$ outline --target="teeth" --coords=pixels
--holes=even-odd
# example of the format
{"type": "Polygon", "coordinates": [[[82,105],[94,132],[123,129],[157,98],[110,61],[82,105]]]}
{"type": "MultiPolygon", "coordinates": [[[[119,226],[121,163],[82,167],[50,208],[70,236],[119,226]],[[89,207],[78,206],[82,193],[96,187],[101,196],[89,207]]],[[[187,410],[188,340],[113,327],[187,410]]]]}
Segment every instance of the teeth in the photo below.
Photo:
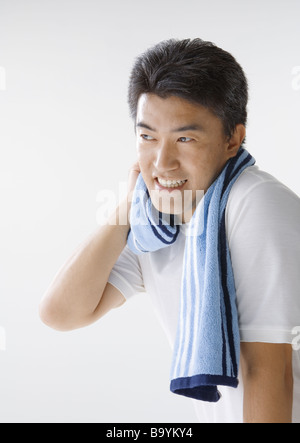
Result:
{"type": "Polygon", "coordinates": [[[182,185],[187,181],[185,180],[166,180],[159,178],[158,177],[158,181],[161,185],[165,187],[169,187],[174,188],[182,185]]]}

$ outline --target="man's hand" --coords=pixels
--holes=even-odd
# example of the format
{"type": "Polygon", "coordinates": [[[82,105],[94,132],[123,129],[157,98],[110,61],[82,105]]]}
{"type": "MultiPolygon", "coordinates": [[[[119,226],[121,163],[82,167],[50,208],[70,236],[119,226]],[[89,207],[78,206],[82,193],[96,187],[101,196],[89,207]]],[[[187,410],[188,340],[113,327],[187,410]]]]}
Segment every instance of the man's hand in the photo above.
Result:
{"type": "Polygon", "coordinates": [[[134,190],[135,186],[138,176],[141,171],[140,170],[139,162],[135,162],[131,167],[129,170],[128,175],[128,194],[130,197],[131,198],[133,190],[134,190]]]}
{"type": "Polygon", "coordinates": [[[292,419],[293,387],[292,356],[292,346],[288,344],[248,343],[241,343],[241,363],[244,385],[244,423],[291,423],[292,419]]]}

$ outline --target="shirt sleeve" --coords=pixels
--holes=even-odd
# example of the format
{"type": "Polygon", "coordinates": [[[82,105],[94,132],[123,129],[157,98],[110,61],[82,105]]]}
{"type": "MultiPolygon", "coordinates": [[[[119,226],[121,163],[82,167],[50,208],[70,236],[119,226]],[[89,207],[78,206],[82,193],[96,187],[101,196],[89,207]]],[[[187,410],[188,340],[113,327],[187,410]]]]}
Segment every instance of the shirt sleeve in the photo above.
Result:
{"type": "Polygon", "coordinates": [[[108,282],[118,289],[127,300],[137,293],[141,292],[145,292],[144,284],[141,270],[138,258],[126,245],[114,266],[111,272],[109,277],[108,282]]]}
{"type": "Polygon", "coordinates": [[[228,239],[235,280],[241,340],[253,342],[292,343],[294,336],[295,327],[300,325],[300,198],[279,182],[273,180],[261,181],[250,189],[241,187],[239,198],[231,200],[227,215],[228,239]]]}

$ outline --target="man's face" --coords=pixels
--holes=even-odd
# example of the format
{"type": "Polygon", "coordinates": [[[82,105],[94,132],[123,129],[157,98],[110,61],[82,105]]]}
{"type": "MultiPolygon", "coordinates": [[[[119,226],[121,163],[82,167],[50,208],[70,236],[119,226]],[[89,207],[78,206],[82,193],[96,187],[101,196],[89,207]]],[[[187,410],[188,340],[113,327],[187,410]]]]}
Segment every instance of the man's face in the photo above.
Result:
{"type": "Polygon", "coordinates": [[[206,191],[216,178],[224,167],[228,159],[236,154],[229,147],[229,141],[224,132],[222,122],[206,108],[177,97],[173,96],[164,99],[154,94],[143,94],[138,101],[136,126],[138,159],[142,175],[151,197],[152,202],[156,208],[162,212],[181,215],[183,222],[187,222],[194,211],[199,200],[200,193],[195,191],[206,191]]]}

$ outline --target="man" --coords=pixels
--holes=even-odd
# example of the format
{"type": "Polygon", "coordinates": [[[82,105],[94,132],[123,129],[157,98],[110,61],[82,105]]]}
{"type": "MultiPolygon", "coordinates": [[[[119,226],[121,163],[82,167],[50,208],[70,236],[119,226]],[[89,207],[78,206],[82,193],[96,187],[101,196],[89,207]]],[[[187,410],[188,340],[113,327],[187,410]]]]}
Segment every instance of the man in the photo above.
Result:
{"type": "MultiPolygon", "coordinates": [[[[170,40],[161,42],[137,58],[131,74],[129,89],[129,104],[136,131],[138,161],[130,170],[128,185],[128,196],[117,208],[111,220],[128,220],[132,195],[139,180],[144,184],[151,207],[161,214],[169,215],[169,224],[179,226],[176,232],[176,241],[165,247],[136,255],[128,241],[134,233],[134,225],[109,222],[100,228],[83,243],[59,272],[41,302],[40,313],[42,320],[51,327],[61,330],[68,330],[85,326],[95,321],[136,293],[146,291],[152,298],[163,326],[173,348],[175,343],[179,310],[184,322],[185,315],[180,307],[182,281],[192,273],[201,278],[200,267],[195,266],[188,268],[184,277],[185,251],[189,236],[188,231],[197,211],[201,211],[202,200],[197,199],[200,190],[204,192],[205,199],[243,149],[247,116],[247,82],[242,69],[231,55],[209,42],[197,40],[170,40]]],[[[299,271],[300,251],[300,205],[298,197],[272,176],[260,170],[252,160],[239,174],[228,191],[224,221],[226,228],[226,237],[234,279],[234,287],[229,292],[234,294],[237,310],[240,355],[239,382],[237,389],[230,384],[220,388],[222,398],[208,401],[193,400],[200,422],[250,422],[279,423],[300,422],[300,353],[293,348],[293,331],[300,323],[300,275],[299,271]]],[[[210,243],[214,243],[219,234],[207,239],[203,256],[207,258],[210,243]]],[[[215,349],[210,349],[210,357],[216,358],[218,341],[215,349]]],[[[222,257],[222,251],[216,253],[215,266],[222,257]]],[[[209,214],[204,220],[205,229],[209,228],[209,214]]],[[[195,291],[196,300],[201,299],[202,291],[195,291]]],[[[222,269],[220,277],[222,282],[227,271],[222,269]]],[[[149,245],[153,244],[154,237],[149,237],[149,245]]],[[[142,205],[140,198],[132,203],[142,205]]],[[[222,336],[228,342],[222,325],[222,336]]],[[[204,320],[212,314],[207,310],[204,320]]],[[[132,244],[138,245],[135,237],[132,244]]]]}

